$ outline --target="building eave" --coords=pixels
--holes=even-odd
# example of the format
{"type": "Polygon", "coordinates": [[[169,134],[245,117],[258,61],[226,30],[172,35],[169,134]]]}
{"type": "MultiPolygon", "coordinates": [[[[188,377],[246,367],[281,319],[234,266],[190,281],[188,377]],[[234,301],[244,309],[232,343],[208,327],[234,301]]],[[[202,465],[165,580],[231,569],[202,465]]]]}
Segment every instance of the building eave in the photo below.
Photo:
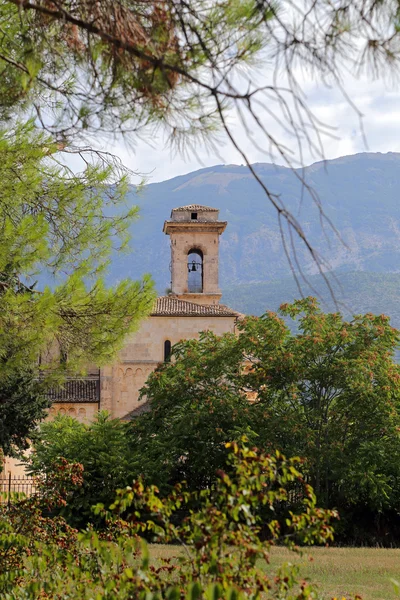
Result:
{"type": "Polygon", "coordinates": [[[199,232],[213,232],[217,231],[221,235],[225,230],[227,225],[227,221],[203,221],[199,220],[189,221],[181,221],[165,220],[163,228],[163,232],[168,235],[172,233],[181,232],[191,232],[195,230],[199,232]]]}
{"type": "Polygon", "coordinates": [[[150,315],[152,317],[189,317],[193,318],[200,317],[205,317],[210,318],[221,317],[236,318],[241,316],[241,314],[234,310],[224,305],[219,304],[213,305],[208,305],[191,302],[177,298],[176,296],[171,295],[169,296],[161,296],[156,300],[154,308],[150,315]]]}

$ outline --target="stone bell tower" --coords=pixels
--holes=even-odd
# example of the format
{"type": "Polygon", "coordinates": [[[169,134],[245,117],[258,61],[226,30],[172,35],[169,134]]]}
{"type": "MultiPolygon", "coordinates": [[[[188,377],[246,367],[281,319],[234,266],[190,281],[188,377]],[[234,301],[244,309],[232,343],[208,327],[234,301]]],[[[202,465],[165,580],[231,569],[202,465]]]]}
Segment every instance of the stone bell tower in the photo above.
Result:
{"type": "Polygon", "coordinates": [[[219,210],[211,207],[199,205],[187,205],[172,210],[170,219],[164,222],[163,232],[171,237],[171,272],[172,294],[180,299],[204,305],[213,305],[218,304],[222,295],[219,286],[219,237],[226,228],[227,222],[218,220],[219,210]]]}

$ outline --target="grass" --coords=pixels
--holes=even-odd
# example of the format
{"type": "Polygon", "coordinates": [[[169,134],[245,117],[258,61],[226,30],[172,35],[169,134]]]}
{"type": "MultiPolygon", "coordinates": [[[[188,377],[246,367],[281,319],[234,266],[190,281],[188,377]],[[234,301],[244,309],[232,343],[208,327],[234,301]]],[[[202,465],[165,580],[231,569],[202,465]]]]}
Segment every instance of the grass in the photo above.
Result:
{"type": "MultiPolygon", "coordinates": [[[[305,551],[302,557],[298,557],[284,548],[274,548],[271,553],[271,568],[275,569],[284,562],[295,562],[300,564],[302,576],[309,579],[318,584],[324,595],[324,599],[328,600],[332,598],[353,597],[357,594],[364,600],[394,600],[399,599],[390,580],[392,578],[400,581],[400,549],[356,548],[313,548],[305,551]]],[[[175,556],[181,552],[180,548],[172,546],[151,545],[151,554],[154,558],[169,557],[175,556]]]]}
{"type": "MultiPolygon", "coordinates": [[[[326,600],[335,597],[351,597],[358,593],[364,600],[391,600],[397,598],[391,579],[400,579],[400,550],[394,549],[359,548],[312,548],[299,561],[302,567],[301,573],[306,577],[319,584],[320,588],[324,592],[326,600]],[[314,560],[309,560],[310,554],[314,560]]],[[[293,560],[292,554],[283,548],[276,548],[272,553],[272,565],[277,566],[280,562],[293,560]]]]}

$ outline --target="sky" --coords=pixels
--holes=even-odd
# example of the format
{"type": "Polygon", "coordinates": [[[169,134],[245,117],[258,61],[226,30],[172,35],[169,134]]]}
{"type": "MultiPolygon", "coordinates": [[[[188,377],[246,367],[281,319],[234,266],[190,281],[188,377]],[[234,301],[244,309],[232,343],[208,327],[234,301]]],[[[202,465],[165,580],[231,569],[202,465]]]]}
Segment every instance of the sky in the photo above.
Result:
{"type": "MultiPolygon", "coordinates": [[[[343,85],[351,101],[363,115],[362,122],[366,140],[364,138],[358,115],[336,86],[331,88],[302,76],[302,87],[306,95],[307,104],[320,119],[331,126],[334,137],[325,137],[323,141],[325,159],[329,159],[361,152],[400,152],[400,87],[398,83],[371,79],[365,76],[357,80],[347,74],[343,85]]],[[[243,164],[243,160],[227,139],[222,137],[219,143],[218,153],[211,151],[200,144],[196,146],[196,154],[189,151],[188,157],[178,154],[160,135],[150,141],[138,140],[133,148],[127,146],[121,138],[112,143],[104,143],[103,149],[111,150],[120,157],[125,165],[134,171],[145,175],[148,183],[158,182],[202,168],[218,164],[243,164]]],[[[252,162],[271,162],[269,151],[257,149],[239,123],[237,118],[232,113],[230,121],[234,132],[252,162]]],[[[263,121],[278,139],[292,148],[293,138],[273,123],[269,115],[260,109],[260,115],[263,121]]],[[[308,148],[304,148],[303,163],[307,165],[321,159],[310,152],[308,148]]],[[[293,147],[292,160],[299,165],[299,153],[293,147]]],[[[257,143],[263,145],[262,136],[256,132],[254,136],[257,143]]],[[[279,158],[273,161],[282,164],[279,158]]]]}

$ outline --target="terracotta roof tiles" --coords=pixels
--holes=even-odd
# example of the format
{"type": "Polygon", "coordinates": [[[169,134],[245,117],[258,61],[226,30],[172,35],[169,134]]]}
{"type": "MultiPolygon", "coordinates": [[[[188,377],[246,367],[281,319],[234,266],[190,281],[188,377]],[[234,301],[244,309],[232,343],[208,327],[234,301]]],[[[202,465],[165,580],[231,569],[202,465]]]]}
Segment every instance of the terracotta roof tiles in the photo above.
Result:
{"type": "Polygon", "coordinates": [[[173,296],[162,296],[157,299],[154,307],[151,316],[207,316],[211,317],[228,316],[237,317],[241,314],[222,304],[214,305],[202,305],[179,299],[173,296]]]}

